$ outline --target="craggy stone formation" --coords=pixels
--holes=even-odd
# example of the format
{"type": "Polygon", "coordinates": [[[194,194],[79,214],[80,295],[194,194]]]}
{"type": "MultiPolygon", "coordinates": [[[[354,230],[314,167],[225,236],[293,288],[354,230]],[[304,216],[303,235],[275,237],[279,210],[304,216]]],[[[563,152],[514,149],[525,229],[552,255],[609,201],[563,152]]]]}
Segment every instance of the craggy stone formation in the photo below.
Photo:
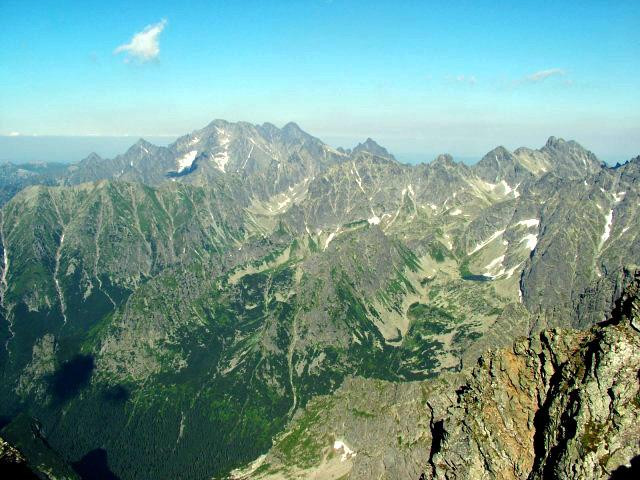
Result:
{"type": "Polygon", "coordinates": [[[20,452],[0,437],[0,474],[2,478],[29,479],[37,479],[40,477],[37,476],[30,470],[24,457],[20,452]]]}
{"type": "Polygon", "coordinates": [[[599,325],[586,332],[556,329],[542,332],[539,336],[516,342],[512,349],[497,350],[483,356],[467,382],[459,391],[457,402],[446,410],[438,450],[430,459],[434,478],[502,478],[607,478],[640,454],[640,397],[638,377],[640,370],[640,333],[631,324],[638,321],[637,282],[629,289],[628,294],[607,325],[599,325]]]}

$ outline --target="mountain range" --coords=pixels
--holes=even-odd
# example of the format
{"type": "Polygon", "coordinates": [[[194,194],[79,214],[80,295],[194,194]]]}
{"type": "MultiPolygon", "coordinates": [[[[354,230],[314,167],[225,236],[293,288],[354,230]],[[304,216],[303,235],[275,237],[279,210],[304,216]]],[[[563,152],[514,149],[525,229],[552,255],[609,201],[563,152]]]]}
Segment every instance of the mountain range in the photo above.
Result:
{"type": "MultiPolygon", "coordinates": [[[[93,154],[75,165],[0,165],[1,216],[0,337],[2,435],[32,463],[63,464],[51,478],[73,478],[89,465],[121,479],[242,477],[262,474],[282,478],[307,478],[311,471],[325,472],[320,478],[420,478],[453,478],[443,464],[478,479],[484,468],[502,478],[524,478],[553,468],[562,473],[578,460],[560,460],[551,426],[519,432],[534,439],[515,448],[495,424],[471,425],[464,418],[505,412],[504,425],[518,424],[517,407],[504,405],[514,392],[496,390],[492,403],[484,398],[486,376],[520,374],[519,385],[562,422],[566,418],[561,373],[578,369],[611,331],[600,324],[614,315],[624,292],[633,287],[640,257],[640,156],[611,169],[577,143],[552,137],[540,149],[497,147],[471,167],[442,154],[428,164],[404,165],[371,138],[349,150],[333,148],[290,123],[282,127],[217,120],[163,148],[141,140],[116,158],[103,159],[93,154]],[[361,440],[338,438],[340,411],[348,410],[359,428],[396,436],[393,448],[374,435],[361,440]],[[483,431],[502,456],[532,454],[517,465],[492,464],[479,438],[483,431]],[[366,462],[354,445],[384,456],[383,467],[366,462]],[[374,413],[378,408],[398,418],[403,429],[374,413]],[[524,378],[531,364],[545,375],[524,378]],[[458,463],[467,455],[475,461],[466,471],[458,463]],[[433,409],[406,407],[414,401],[433,409]]],[[[629,462],[638,449],[605,452],[589,443],[581,452],[610,456],[589,471],[602,477],[629,462]]],[[[605,354],[619,348],[628,367],[636,369],[637,332],[621,320],[622,337],[608,340],[605,354]]],[[[591,440],[601,438],[602,418],[586,430],[591,440]]],[[[637,378],[622,375],[632,397],[638,390],[637,378]]],[[[568,429],[561,443],[578,435],[568,429]]]]}

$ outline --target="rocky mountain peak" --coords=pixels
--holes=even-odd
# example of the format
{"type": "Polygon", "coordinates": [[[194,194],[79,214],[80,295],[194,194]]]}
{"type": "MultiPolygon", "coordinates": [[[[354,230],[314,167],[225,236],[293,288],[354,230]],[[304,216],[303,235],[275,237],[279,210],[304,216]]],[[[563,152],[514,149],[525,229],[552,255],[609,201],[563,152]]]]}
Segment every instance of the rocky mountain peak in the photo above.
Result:
{"type": "Polygon", "coordinates": [[[436,166],[449,166],[449,167],[457,165],[452,156],[453,155],[447,154],[440,154],[435,158],[431,164],[431,165],[436,166]]]}
{"type": "Polygon", "coordinates": [[[586,149],[576,141],[572,140],[565,141],[564,139],[551,136],[545,145],[538,151],[547,156],[548,162],[555,171],[557,175],[564,177],[579,177],[597,172],[602,168],[602,164],[593,153],[586,149]]]}
{"type": "Polygon", "coordinates": [[[288,122],[280,131],[282,136],[285,141],[298,141],[305,140],[312,137],[300,128],[297,124],[293,122],[288,122]]]}
{"type": "Polygon", "coordinates": [[[362,143],[359,143],[351,152],[355,154],[361,152],[366,152],[383,157],[392,158],[394,157],[387,151],[387,149],[381,146],[375,141],[369,137],[362,143]]]}
{"type": "Polygon", "coordinates": [[[632,175],[638,176],[640,171],[640,156],[637,156],[623,163],[618,162],[612,169],[621,169],[625,172],[636,172],[632,175]]]}
{"type": "Polygon", "coordinates": [[[498,146],[486,154],[473,168],[479,176],[485,180],[492,183],[498,182],[504,180],[510,183],[512,181],[522,181],[521,177],[526,173],[525,169],[521,167],[516,156],[503,146],[498,146]]]}
{"type": "Polygon", "coordinates": [[[130,147],[126,153],[128,154],[131,153],[137,153],[141,151],[144,153],[148,153],[150,148],[156,148],[154,147],[156,146],[142,138],[140,138],[137,142],[130,147]]]}
{"type": "Polygon", "coordinates": [[[489,152],[481,159],[479,163],[495,162],[499,164],[503,162],[512,162],[516,159],[509,150],[503,146],[498,146],[489,152]]]}
{"type": "Polygon", "coordinates": [[[209,123],[205,128],[216,127],[225,127],[231,125],[229,124],[231,123],[226,120],[222,119],[215,119],[209,123]]]}
{"type": "Polygon", "coordinates": [[[93,152],[92,152],[82,161],[85,162],[98,162],[102,161],[102,157],[100,157],[97,153],[93,152]]]}
{"type": "Polygon", "coordinates": [[[299,125],[294,122],[289,122],[282,127],[282,131],[285,133],[305,133],[299,126],[299,125]]]}
{"type": "Polygon", "coordinates": [[[557,148],[561,146],[567,142],[564,139],[553,136],[550,136],[547,141],[545,145],[548,148],[557,148]]]}
{"type": "Polygon", "coordinates": [[[277,126],[269,122],[266,122],[261,125],[257,127],[257,128],[261,135],[268,137],[273,137],[277,135],[280,131],[277,126]]]}

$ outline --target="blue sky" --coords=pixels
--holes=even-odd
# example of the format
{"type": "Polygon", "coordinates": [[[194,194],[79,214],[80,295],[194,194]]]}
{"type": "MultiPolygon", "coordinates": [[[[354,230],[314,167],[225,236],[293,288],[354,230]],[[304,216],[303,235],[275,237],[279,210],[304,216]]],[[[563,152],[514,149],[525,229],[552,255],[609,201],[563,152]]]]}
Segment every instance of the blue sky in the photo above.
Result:
{"type": "Polygon", "coordinates": [[[625,159],[640,152],[640,1],[522,2],[396,2],[341,0],[202,2],[86,2],[1,0],[0,11],[0,134],[154,136],[184,134],[217,118],[283,124],[293,119],[309,132],[337,145],[349,146],[369,135],[401,155],[418,156],[447,151],[462,157],[480,155],[496,145],[538,147],[551,135],[576,139],[605,159],[625,159]]]}

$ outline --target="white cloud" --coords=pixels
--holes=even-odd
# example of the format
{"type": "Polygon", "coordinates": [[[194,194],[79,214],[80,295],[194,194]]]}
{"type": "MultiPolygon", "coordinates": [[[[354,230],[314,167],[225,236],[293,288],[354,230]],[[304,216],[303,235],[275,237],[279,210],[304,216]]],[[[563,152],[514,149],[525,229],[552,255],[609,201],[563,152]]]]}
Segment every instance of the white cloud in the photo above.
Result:
{"type": "Polygon", "coordinates": [[[522,80],[522,82],[527,83],[538,83],[543,81],[551,77],[558,76],[565,76],[566,74],[565,70],[558,68],[549,69],[538,71],[526,76],[522,80]]]}
{"type": "Polygon", "coordinates": [[[21,136],[20,135],[20,133],[15,131],[13,131],[9,133],[8,136],[13,137],[21,136]]]}
{"type": "Polygon", "coordinates": [[[445,77],[448,81],[452,82],[463,83],[471,85],[476,85],[477,81],[476,77],[472,75],[458,75],[456,76],[449,76],[445,77]]]}
{"type": "Polygon", "coordinates": [[[128,61],[133,58],[143,62],[146,62],[157,58],[160,52],[159,43],[159,36],[168,22],[164,19],[157,23],[146,27],[142,31],[135,34],[129,43],[118,46],[114,51],[114,55],[124,52],[128,55],[125,61],[128,61]]]}
{"type": "Polygon", "coordinates": [[[458,81],[469,83],[469,84],[474,85],[478,82],[477,81],[475,76],[467,76],[461,75],[458,77],[458,81]]]}

